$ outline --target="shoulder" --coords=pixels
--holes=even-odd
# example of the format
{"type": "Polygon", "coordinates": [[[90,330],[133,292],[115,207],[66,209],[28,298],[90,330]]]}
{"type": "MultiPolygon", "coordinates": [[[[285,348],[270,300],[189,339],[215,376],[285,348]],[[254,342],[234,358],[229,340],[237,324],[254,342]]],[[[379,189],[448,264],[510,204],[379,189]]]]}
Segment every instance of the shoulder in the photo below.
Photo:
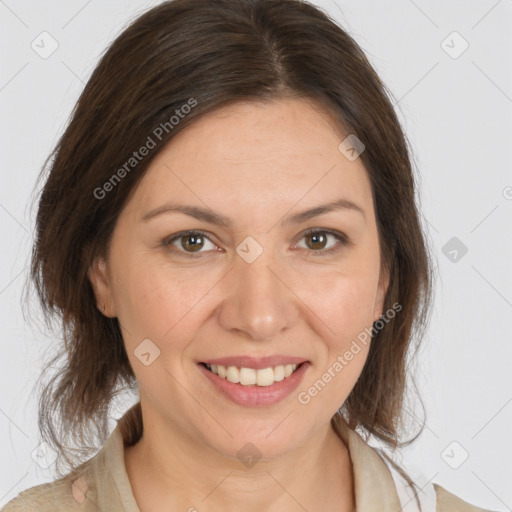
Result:
{"type": "Polygon", "coordinates": [[[436,505],[437,512],[492,512],[492,511],[475,506],[468,503],[451,493],[441,486],[437,484],[434,484],[437,500],[437,507],[436,505]]]}
{"type": "MultiPolygon", "coordinates": [[[[140,432],[136,423],[127,422],[136,411],[135,406],[140,405],[140,401],[125,414],[102,448],[92,457],[78,466],[69,473],[51,482],[38,485],[23,491],[5,505],[0,512],[94,512],[110,510],[137,510],[135,499],[132,493],[124,462],[123,431],[126,435],[136,437],[140,432]]],[[[128,438],[133,441],[132,437],[128,438]]]]}
{"type": "Polygon", "coordinates": [[[54,502],[60,493],[63,498],[65,494],[62,488],[56,482],[39,485],[32,487],[21,492],[4,507],[0,512],[30,512],[34,511],[45,512],[52,510],[57,511],[61,510],[59,503],[54,502]]]}
{"type": "Polygon", "coordinates": [[[38,485],[27,489],[19,493],[15,498],[8,502],[0,512],[71,512],[76,511],[87,512],[95,510],[91,508],[91,500],[85,500],[83,484],[84,480],[80,478],[71,479],[68,475],[52,482],[38,485]]]}

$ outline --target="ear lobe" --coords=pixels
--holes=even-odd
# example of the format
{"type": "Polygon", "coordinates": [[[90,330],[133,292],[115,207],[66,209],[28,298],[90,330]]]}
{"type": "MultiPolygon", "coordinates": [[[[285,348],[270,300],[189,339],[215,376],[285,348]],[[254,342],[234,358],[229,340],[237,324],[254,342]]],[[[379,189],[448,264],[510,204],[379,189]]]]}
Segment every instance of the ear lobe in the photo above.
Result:
{"type": "Polygon", "coordinates": [[[87,275],[91,283],[95,296],[98,309],[107,317],[115,317],[112,298],[112,293],[106,263],[103,258],[96,258],[87,271],[87,275]]]}
{"type": "Polygon", "coordinates": [[[381,270],[378,287],[375,306],[374,313],[374,322],[378,320],[383,314],[383,310],[385,297],[389,286],[389,282],[390,278],[388,269],[383,269],[385,270],[381,270]]]}

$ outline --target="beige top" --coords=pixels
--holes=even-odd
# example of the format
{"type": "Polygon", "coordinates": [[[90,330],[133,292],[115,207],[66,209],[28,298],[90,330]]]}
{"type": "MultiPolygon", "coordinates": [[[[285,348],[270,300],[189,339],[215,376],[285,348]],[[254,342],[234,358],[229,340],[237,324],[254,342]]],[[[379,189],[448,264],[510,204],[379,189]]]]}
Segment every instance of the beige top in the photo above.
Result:
{"type": "MultiPolygon", "coordinates": [[[[138,440],[142,431],[140,402],[125,413],[101,450],[78,468],[77,472],[49,483],[37,485],[22,492],[5,506],[1,512],[70,512],[74,511],[87,512],[140,512],[134,497],[124,462],[124,444],[132,445],[138,440]]],[[[356,505],[357,512],[398,512],[402,509],[394,482],[388,467],[375,449],[370,446],[353,430],[346,428],[338,434],[343,438],[348,447],[353,467],[356,505]]],[[[490,512],[468,504],[438,485],[434,484],[438,512],[490,512]]]]}

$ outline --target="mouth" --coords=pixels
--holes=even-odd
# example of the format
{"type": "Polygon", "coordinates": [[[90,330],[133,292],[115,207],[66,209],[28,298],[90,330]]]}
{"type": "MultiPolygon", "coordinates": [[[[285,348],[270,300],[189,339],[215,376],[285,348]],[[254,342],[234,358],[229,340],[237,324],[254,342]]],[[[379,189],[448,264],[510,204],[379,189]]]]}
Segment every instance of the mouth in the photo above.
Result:
{"type": "Polygon", "coordinates": [[[278,357],[256,359],[243,357],[236,357],[198,362],[197,367],[206,378],[212,390],[235,404],[246,407],[261,407],[275,405],[284,400],[296,390],[302,381],[311,363],[303,358],[278,357]]]}
{"type": "Polygon", "coordinates": [[[266,387],[285,380],[289,378],[292,374],[299,370],[305,362],[294,364],[289,363],[284,365],[271,366],[264,368],[255,368],[231,365],[230,366],[217,364],[203,363],[199,363],[212,373],[223,379],[233,384],[239,384],[243,386],[255,386],[266,387]]]}

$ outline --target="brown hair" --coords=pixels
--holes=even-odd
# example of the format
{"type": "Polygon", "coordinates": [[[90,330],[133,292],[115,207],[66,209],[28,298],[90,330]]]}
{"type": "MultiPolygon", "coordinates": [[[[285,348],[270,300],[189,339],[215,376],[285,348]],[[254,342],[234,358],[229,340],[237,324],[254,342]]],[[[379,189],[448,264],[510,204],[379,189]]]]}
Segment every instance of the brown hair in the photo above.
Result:
{"type": "Polygon", "coordinates": [[[123,385],[132,388],[137,384],[126,354],[118,321],[101,315],[86,273],[96,256],[104,256],[118,216],[152,160],[171,138],[204,114],[236,101],[265,101],[288,97],[308,98],[322,103],[336,118],[346,133],[355,134],[366,148],[360,156],[369,174],[373,192],[383,267],[390,271],[390,283],[384,303],[384,311],[397,303],[403,307],[393,320],[373,335],[367,361],[351,394],[332,420],[335,429],[345,419],[352,428],[361,428],[393,447],[397,447],[406,381],[407,352],[414,332],[422,334],[428,322],[431,288],[430,258],[415,201],[415,184],[407,143],[387,91],[358,45],[333,19],[313,5],[297,0],[173,0],[152,8],[129,25],[107,49],[82,92],[65,131],[42,169],[50,168],[40,198],[37,216],[37,236],[32,255],[31,276],[48,320],[55,312],[62,320],[64,343],[59,354],[48,364],[47,371],[63,355],[66,363],[44,388],[40,398],[39,427],[44,438],[53,445],[72,468],[76,462],[70,454],[73,449],[87,457],[95,449],[93,432],[103,441],[108,437],[107,407],[123,385]],[[146,144],[150,135],[158,147],[134,163],[132,153],[146,144]],[[63,444],[67,436],[72,442],[70,446],[63,444]]]}

